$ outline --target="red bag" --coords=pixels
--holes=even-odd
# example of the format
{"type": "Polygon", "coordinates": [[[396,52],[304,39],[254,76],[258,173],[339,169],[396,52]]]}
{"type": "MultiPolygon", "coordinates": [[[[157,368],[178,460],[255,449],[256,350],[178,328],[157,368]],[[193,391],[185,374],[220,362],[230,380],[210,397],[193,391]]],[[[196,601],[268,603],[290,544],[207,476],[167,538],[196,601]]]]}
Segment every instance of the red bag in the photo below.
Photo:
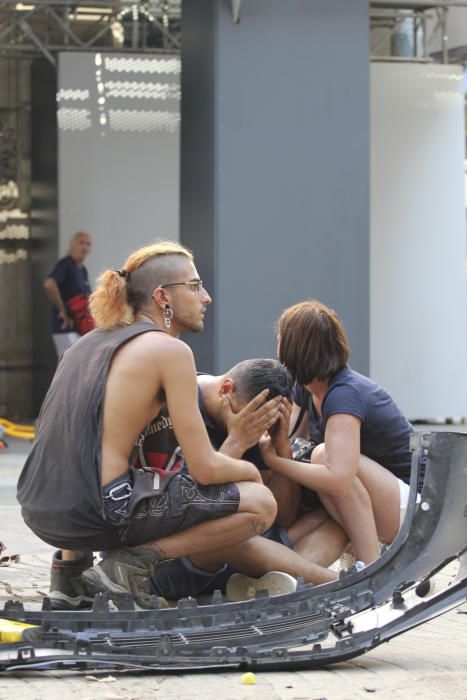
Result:
{"type": "Polygon", "coordinates": [[[90,311],[88,303],[88,299],[86,295],[81,293],[69,299],[66,303],[67,310],[72,318],[74,325],[74,330],[81,335],[83,335],[89,332],[95,328],[95,323],[90,311]]]}

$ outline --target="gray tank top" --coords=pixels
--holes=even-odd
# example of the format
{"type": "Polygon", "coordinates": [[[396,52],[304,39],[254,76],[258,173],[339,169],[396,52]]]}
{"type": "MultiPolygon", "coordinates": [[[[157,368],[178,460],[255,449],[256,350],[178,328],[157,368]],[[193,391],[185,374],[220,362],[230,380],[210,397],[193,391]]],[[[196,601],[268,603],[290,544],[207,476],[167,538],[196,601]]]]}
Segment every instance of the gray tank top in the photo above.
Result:
{"type": "Polygon", "coordinates": [[[25,521],[40,538],[54,546],[80,549],[87,545],[90,549],[102,547],[105,541],[109,546],[119,541],[117,529],[105,520],[101,484],[101,452],[104,392],[110,364],[115,353],[123,344],[142,333],[162,330],[150,322],[137,322],[111,331],[95,330],[82,337],[64,353],[40,411],[34,443],[19,479],[17,495],[25,521]]]}

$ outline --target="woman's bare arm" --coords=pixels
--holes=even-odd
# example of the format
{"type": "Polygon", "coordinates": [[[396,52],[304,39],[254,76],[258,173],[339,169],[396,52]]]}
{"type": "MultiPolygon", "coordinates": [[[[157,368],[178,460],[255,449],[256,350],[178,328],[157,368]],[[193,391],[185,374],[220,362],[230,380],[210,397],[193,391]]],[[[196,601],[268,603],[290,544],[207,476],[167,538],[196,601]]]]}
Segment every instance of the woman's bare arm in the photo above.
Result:
{"type": "Polygon", "coordinates": [[[307,464],[280,457],[274,449],[270,441],[262,440],[260,444],[263,452],[263,457],[270,468],[309,488],[320,492],[343,496],[348,492],[357,473],[360,453],[360,429],[361,421],[354,416],[346,414],[335,414],[328,419],[325,437],[325,460],[321,463],[307,464]]]}

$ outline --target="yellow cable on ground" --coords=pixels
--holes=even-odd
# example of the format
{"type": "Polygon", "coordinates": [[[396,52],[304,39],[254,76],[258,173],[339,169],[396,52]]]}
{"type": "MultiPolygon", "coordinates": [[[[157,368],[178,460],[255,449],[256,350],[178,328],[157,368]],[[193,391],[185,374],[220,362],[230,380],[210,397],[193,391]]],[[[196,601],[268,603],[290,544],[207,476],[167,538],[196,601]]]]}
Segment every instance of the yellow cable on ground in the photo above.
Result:
{"type": "Polygon", "coordinates": [[[4,431],[6,435],[23,439],[27,439],[32,440],[35,435],[35,427],[26,425],[16,424],[4,418],[0,418],[0,425],[4,427],[4,431]]]}

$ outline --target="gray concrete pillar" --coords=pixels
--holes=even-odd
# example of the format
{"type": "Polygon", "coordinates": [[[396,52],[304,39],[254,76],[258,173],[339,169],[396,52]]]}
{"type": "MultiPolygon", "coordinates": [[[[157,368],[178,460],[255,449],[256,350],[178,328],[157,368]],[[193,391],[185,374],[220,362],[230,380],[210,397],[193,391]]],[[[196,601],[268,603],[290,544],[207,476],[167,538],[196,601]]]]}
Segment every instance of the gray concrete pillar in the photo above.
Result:
{"type": "Polygon", "coordinates": [[[369,358],[369,98],[368,1],[359,0],[242,0],[240,23],[232,21],[231,3],[217,0],[188,0],[183,4],[181,183],[181,240],[195,251],[199,271],[214,299],[204,334],[188,340],[195,352],[199,370],[221,372],[243,358],[275,355],[273,323],[283,308],[304,298],[315,298],[335,308],[345,323],[352,347],[351,365],[367,373],[369,358]]]}

